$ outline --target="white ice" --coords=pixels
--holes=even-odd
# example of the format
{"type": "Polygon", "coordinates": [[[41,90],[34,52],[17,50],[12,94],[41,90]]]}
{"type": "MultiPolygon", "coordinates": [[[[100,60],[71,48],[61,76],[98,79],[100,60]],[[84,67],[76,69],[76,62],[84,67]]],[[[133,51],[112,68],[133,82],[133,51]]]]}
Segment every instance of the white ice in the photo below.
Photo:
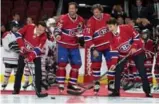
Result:
{"type": "MultiPolygon", "coordinates": [[[[89,96],[86,97],[82,96],[71,96],[55,95],[57,96],[49,95],[48,97],[44,98],[39,98],[35,95],[15,95],[7,94],[9,95],[4,94],[6,95],[0,95],[0,103],[3,104],[68,104],[72,103],[79,104],[159,104],[159,98],[142,98],[126,97],[109,97],[89,96]],[[55,97],[55,99],[51,99],[51,97],[55,97]]],[[[13,84],[9,84],[6,89],[9,90],[13,89],[13,84]]],[[[30,90],[33,88],[31,87],[28,89],[30,90]]]]}

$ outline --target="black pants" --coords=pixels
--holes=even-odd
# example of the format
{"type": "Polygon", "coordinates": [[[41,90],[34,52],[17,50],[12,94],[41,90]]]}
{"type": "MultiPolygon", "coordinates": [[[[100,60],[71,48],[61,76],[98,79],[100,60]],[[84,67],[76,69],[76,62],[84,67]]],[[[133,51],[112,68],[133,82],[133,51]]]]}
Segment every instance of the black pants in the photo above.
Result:
{"type": "MultiPolygon", "coordinates": [[[[143,86],[143,91],[146,93],[150,93],[150,87],[148,79],[146,74],[146,70],[144,66],[145,56],[145,55],[146,54],[142,53],[140,54],[139,54],[133,57],[133,59],[138,70],[140,76],[142,80],[143,86]]],[[[118,92],[119,92],[120,88],[120,86],[121,74],[124,68],[125,63],[126,65],[127,60],[123,61],[120,65],[118,65],[115,70],[116,71],[115,76],[115,90],[113,91],[118,92]]]]}
{"type": "MultiPolygon", "coordinates": [[[[18,63],[18,67],[15,79],[14,88],[15,91],[20,91],[21,86],[21,82],[24,69],[25,65],[24,61],[24,57],[20,55],[19,58],[18,63]]],[[[41,72],[42,74],[41,67],[41,58],[39,57],[34,59],[35,69],[35,84],[36,90],[37,92],[41,92],[41,76],[42,78],[41,72]]]]}

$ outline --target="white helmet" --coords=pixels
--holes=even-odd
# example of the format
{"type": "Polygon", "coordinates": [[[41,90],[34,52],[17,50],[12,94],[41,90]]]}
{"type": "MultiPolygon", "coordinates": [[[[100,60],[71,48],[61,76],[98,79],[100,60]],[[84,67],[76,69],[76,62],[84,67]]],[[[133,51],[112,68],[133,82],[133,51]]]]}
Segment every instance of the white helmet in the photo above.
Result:
{"type": "Polygon", "coordinates": [[[49,18],[46,23],[47,27],[50,27],[51,24],[55,24],[56,22],[54,18],[49,18]]]}

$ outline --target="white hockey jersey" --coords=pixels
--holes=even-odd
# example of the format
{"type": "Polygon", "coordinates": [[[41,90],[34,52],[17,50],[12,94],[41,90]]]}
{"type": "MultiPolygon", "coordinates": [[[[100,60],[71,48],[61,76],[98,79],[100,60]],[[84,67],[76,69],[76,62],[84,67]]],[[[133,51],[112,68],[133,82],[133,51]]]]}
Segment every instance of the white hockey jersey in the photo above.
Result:
{"type": "Polygon", "coordinates": [[[16,38],[14,34],[10,31],[5,33],[4,32],[2,39],[3,45],[2,52],[3,62],[5,63],[17,65],[18,64],[18,60],[19,54],[10,49],[8,45],[12,42],[16,41],[16,38]]]}
{"type": "Polygon", "coordinates": [[[42,50],[43,54],[42,53],[42,57],[47,57],[49,49],[53,49],[53,47],[56,47],[56,42],[55,41],[51,41],[47,39],[45,44],[42,50]]]}

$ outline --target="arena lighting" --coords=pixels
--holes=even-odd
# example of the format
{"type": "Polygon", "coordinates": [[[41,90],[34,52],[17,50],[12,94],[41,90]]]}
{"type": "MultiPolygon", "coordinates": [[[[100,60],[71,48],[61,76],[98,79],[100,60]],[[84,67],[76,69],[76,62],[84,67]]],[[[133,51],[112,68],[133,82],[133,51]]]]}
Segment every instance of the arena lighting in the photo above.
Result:
{"type": "MultiPolygon", "coordinates": [[[[86,7],[84,8],[92,7],[92,5],[88,5],[83,3],[81,3],[77,6],[82,7],[86,7]]],[[[105,5],[101,5],[104,7],[110,7],[106,5],[105,5]]]]}

